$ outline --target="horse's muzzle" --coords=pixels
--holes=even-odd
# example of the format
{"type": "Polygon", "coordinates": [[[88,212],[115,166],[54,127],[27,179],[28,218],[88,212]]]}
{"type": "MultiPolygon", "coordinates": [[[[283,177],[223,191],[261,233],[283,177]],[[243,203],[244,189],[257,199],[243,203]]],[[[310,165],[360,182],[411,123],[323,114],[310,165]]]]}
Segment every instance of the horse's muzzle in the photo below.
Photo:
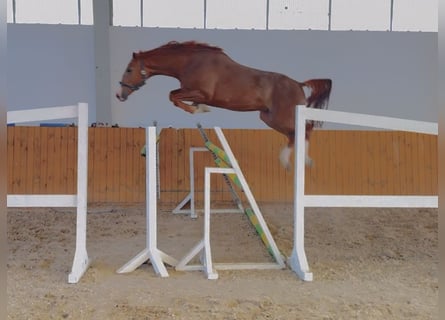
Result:
{"type": "Polygon", "coordinates": [[[121,95],[118,93],[116,93],[116,97],[119,101],[123,102],[127,100],[127,96],[123,95],[121,95]]]}

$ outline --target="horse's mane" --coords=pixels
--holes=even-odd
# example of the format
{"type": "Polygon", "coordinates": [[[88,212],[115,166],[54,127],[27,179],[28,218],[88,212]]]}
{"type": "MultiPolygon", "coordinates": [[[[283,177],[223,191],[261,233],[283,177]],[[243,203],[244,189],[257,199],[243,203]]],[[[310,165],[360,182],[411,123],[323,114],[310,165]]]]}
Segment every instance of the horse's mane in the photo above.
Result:
{"type": "Polygon", "coordinates": [[[220,47],[212,46],[208,44],[194,41],[179,42],[175,41],[171,41],[157,48],[153,49],[149,51],[141,52],[139,53],[146,54],[154,54],[159,53],[166,50],[208,50],[217,52],[221,52],[223,51],[220,47]]]}

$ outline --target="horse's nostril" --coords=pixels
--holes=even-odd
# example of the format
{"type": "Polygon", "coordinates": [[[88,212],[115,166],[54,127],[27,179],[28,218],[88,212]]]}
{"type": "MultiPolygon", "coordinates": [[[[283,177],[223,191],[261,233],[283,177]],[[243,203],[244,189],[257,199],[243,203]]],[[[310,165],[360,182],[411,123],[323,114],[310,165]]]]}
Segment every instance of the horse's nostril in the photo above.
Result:
{"type": "Polygon", "coordinates": [[[126,97],[122,96],[121,95],[117,93],[116,96],[117,99],[122,102],[126,100],[126,97]]]}

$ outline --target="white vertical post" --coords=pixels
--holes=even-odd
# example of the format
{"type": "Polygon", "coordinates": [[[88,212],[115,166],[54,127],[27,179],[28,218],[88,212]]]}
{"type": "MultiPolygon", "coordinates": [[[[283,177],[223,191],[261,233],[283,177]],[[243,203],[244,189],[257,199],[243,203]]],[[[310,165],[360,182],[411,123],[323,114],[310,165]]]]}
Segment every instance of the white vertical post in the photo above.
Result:
{"type": "Polygon", "coordinates": [[[156,144],[157,136],[156,127],[150,127],[146,128],[146,146],[147,144],[146,153],[146,208],[147,212],[146,227],[147,232],[146,239],[146,247],[148,250],[148,256],[156,273],[162,277],[167,277],[169,276],[161,257],[157,247],[157,185],[156,152],[156,144]]]}
{"type": "Polygon", "coordinates": [[[168,264],[174,266],[178,263],[176,260],[158,249],[157,244],[157,194],[156,187],[157,181],[156,177],[157,173],[156,162],[156,144],[157,138],[156,127],[147,127],[146,130],[146,234],[146,248],[138,254],[117,271],[119,273],[126,273],[131,272],[148,260],[150,260],[155,272],[162,277],[168,277],[169,275],[165,266],[164,261],[168,264]]]}
{"type": "Polygon", "coordinates": [[[146,219],[146,227],[147,233],[146,244],[148,249],[151,250],[157,248],[157,210],[156,171],[156,127],[150,127],[146,129],[146,146],[147,144],[146,153],[146,210],[148,210],[148,215],[149,219],[146,219]]]}
{"type": "Polygon", "coordinates": [[[308,281],[312,281],[313,276],[309,269],[304,247],[304,215],[305,171],[305,129],[306,119],[301,111],[305,106],[300,105],[296,107],[295,131],[295,148],[294,191],[294,245],[289,263],[292,270],[303,280],[308,281]]]}
{"type": "Polygon", "coordinates": [[[195,210],[195,190],[194,177],[195,179],[194,172],[194,150],[192,147],[189,151],[189,166],[190,178],[189,176],[190,182],[190,217],[195,219],[197,218],[197,214],[195,210]]]}
{"type": "Polygon", "coordinates": [[[204,183],[205,187],[204,194],[204,255],[203,259],[205,260],[203,263],[208,280],[209,279],[213,280],[218,278],[218,274],[214,271],[211,253],[210,240],[210,189],[211,191],[210,183],[210,179],[211,173],[213,168],[205,167],[205,176],[204,183]]]}
{"type": "Polygon", "coordinates": [[[77,283],[85,272],[90,264],[90,260],[87,253],[86,244],[87,214],[87,201],[88,169],[88,105],[85,103],[78,103],[78,143],[77,150],[78,154],[77,161],[77,201],[76,234],[76,247],[72,270],[68,277],[68,283],[77,283]]]}

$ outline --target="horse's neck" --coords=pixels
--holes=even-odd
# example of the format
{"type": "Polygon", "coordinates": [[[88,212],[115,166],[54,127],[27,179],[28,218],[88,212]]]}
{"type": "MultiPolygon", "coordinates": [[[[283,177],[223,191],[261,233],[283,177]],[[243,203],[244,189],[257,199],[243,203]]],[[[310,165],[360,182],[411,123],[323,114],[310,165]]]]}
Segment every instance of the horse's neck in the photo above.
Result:
{"type": "Polygon", "coordinates": [[[169,52],[149,56],[145,58],[145,63],[149,68],[153,70],[154,74],[158,75],[162,75],[169,76],[177,78],[179,76],[189,60],[190,60],[190,56],[186,54],[181,54],[181,55],[169,52]]]}

